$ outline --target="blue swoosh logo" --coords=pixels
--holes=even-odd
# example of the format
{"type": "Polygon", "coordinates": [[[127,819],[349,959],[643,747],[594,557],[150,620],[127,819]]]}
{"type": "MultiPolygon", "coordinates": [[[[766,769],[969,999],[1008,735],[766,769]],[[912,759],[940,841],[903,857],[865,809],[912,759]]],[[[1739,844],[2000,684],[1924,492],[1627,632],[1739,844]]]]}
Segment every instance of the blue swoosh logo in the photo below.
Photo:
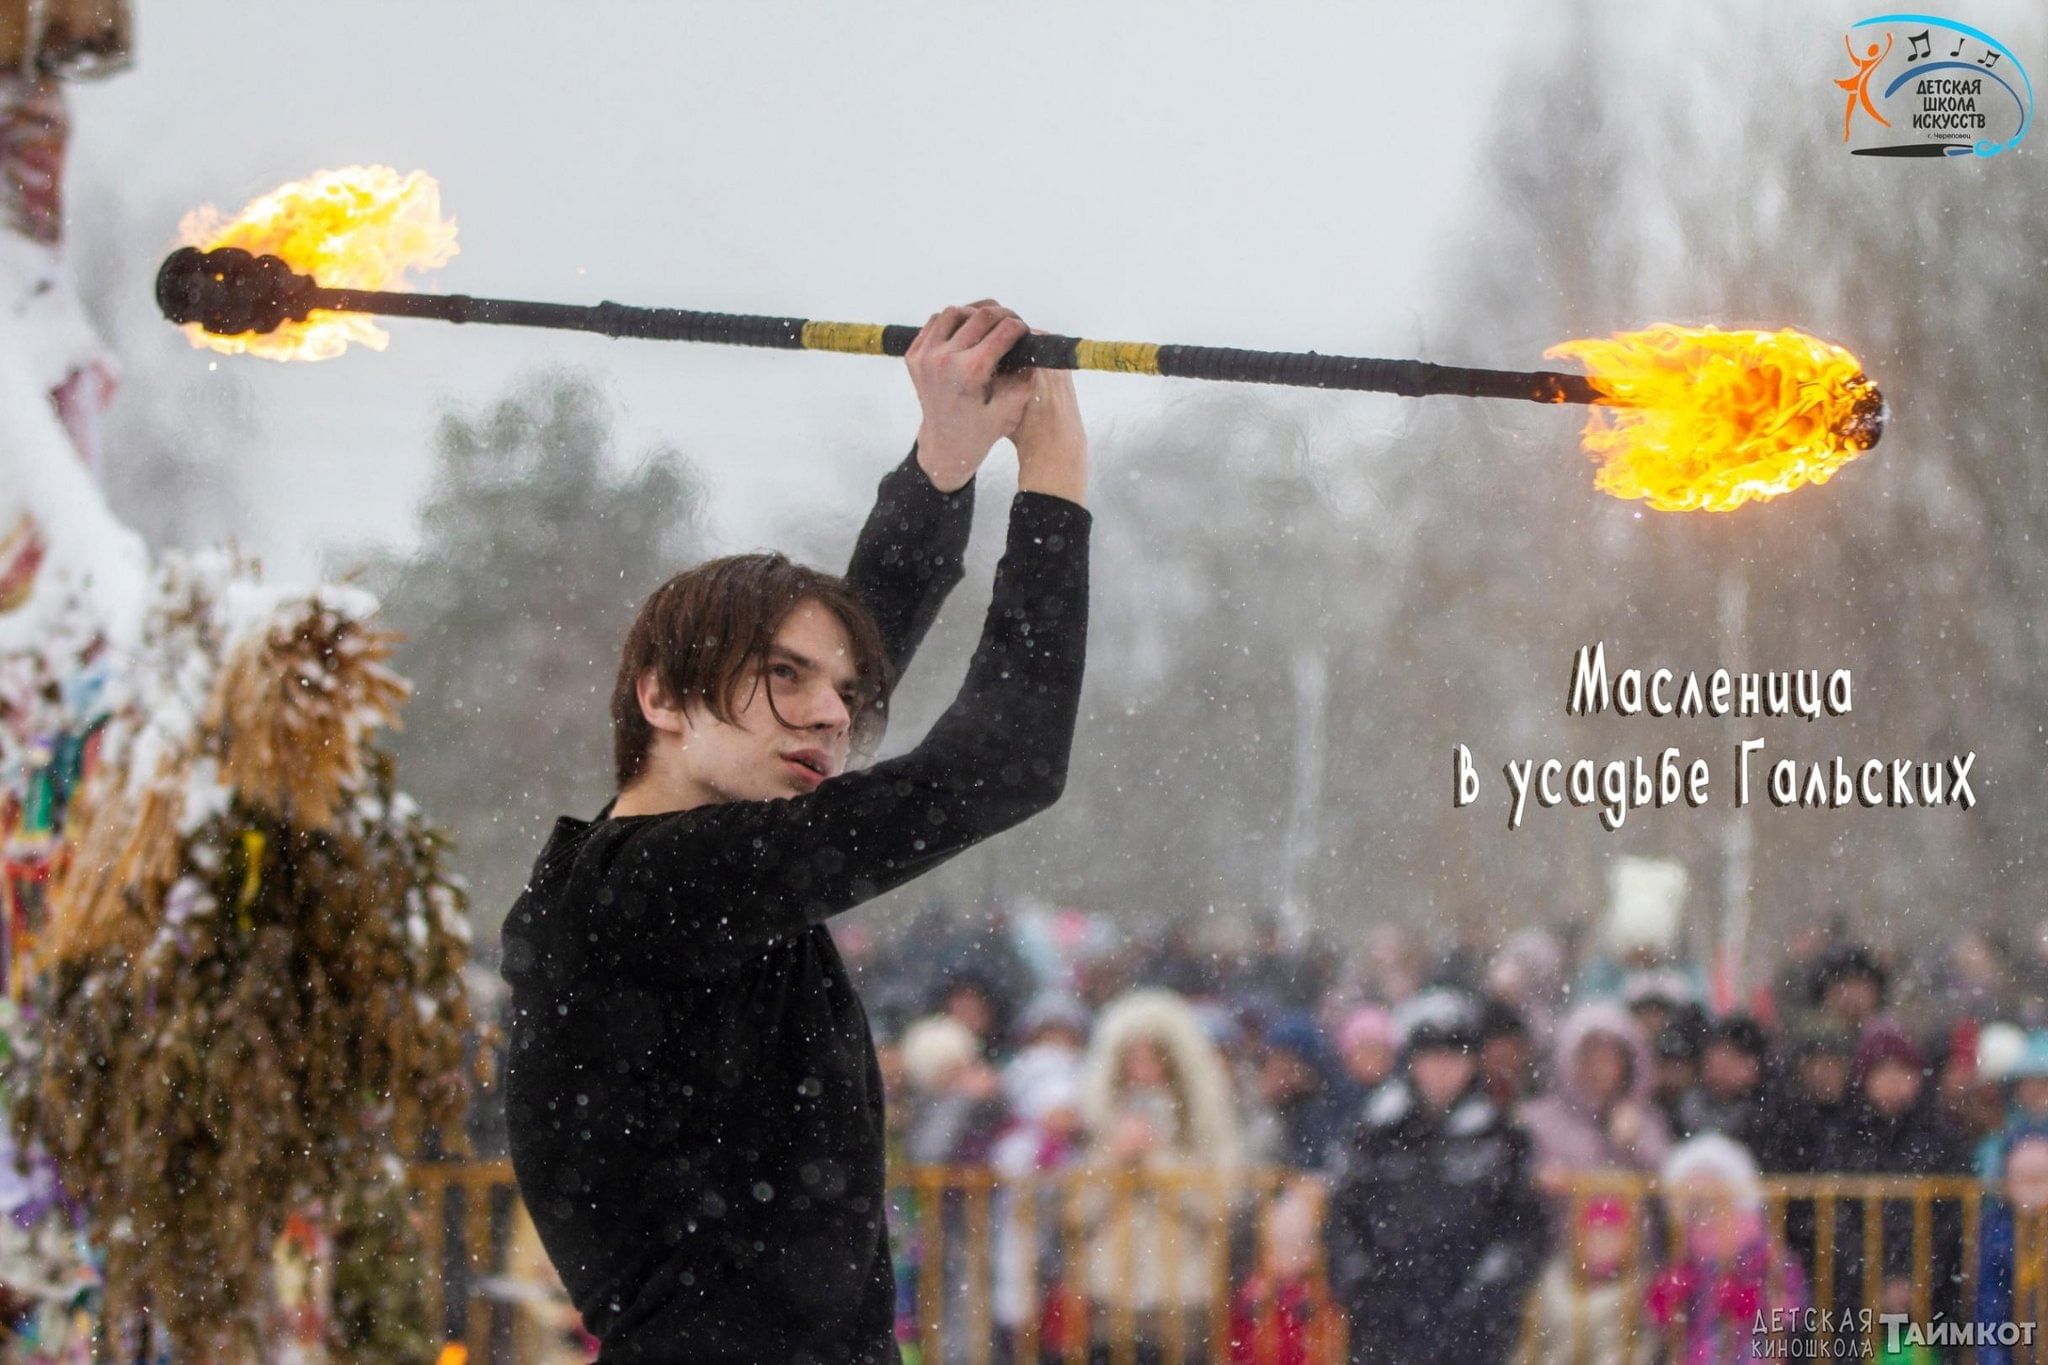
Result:
{"type": "Polygon", "coordinates": [[[2005,44],[1980,29],[1943,17],[1916,13],[1901,13],[1876,16],[1855,22],[1851,27],[1857,28],[1886,23],[1917,23],[1941,27],[1978,40],[2007,58],[2021,77],[2026,90],[2024,99],[2005,81],[1987,68],[1975,63],[1942,63],[1934,67],[1917,69],[1898,79],[1884,92],[1888,97],[1908,77],[1943,66],[1955,66],[1989,75],[2012,94],[2020,105],[2021,123],[2013,138],[2001,144],[1985,140],[1974,143],[1974,150],[1978,156],[1988,157],[2016,147],[2031,126],[2034,98],[2030,76],[2016,54],[2005,44]]]}

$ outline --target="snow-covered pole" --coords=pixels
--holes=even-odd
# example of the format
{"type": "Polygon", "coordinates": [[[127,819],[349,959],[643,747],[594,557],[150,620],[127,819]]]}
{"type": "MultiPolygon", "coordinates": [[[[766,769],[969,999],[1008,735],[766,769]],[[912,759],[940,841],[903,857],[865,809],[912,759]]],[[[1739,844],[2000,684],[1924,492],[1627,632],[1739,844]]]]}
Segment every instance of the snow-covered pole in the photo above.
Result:
{"type": "MultiPolygon", "coordinates": [[[[630,306],[611,302],[585,305],[323,287],[279,258],[226,247],[208,251],[185,246],[165,259],[157,279],[157,299],[166,318],[223,335],[271,331],[317,310],[598,332],[609,336],[888,356],[904,356],[919,329],[912,326],[853,323],[630,306]]],[[[1006,355],[1002,366],[1102,371],[1422,396],[1439,395],[1518,399],[1544,403],[1615,404],[1583,376],[1551,371],[1513,371],[1447,366],[1421,361],[1084,339],[1035,333],[1024,338],[1006,355]]]]}

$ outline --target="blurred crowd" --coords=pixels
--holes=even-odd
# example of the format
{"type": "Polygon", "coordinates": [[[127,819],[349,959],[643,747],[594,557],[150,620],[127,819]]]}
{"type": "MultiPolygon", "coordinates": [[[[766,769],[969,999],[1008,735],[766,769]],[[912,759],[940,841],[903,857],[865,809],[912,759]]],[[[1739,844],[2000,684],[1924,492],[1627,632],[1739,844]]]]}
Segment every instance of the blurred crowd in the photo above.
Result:
{"type": "MultiPolygon", "coordinates": [[[[889,1094],[893,1162],[993,1168],[999,1175],[1138,1172],[1169,1181],[1170,1197],[1120,1198],[1101,1192],[1027,1211],[999,1183],[993,1213],[994,1329],[1003,1352],[1034,1340],[1046,1359],[1064,1359],[1078,1331],[1093,1358],[1109,1360],[1109,1324],[1157,1360],[1171,1342],[1194,1358],[1319,1360],[1312,1269],[1345,1319],[1352,1360],[1487,1362],[1533,1347],[1539,1359],[1636,1361],[1639,1348],[1694,1363],[1752,1358],[1758,1322],[1770,1323],[1780,1354],[1811,1346],[1815,1304],[1975,1323],[2011,1321],[2039,1270],[2017,1252],[2028,1215],[2048,1206],[2048,936],[2021,944],[1959,926],[1903,952],[1858,941],[1840,925],[1817,924],[1775,948],[1763,981],[1738,989],[1723,964],[1687,950],[1673,922],[1567,931],[1526,928],[1490,944],[1374,926],[1350,941],[1288,936],[1277,919],[1206,917],[1129,933],[1076,909],[953,911],[934,903],[886,938],[864,921],[834,927],[869,1010],[889,1094]],[[1959,1197],[1766,1209],[1766,1177],[1833,1173],[1983,1180],[1987,1192],[1971,1238],[1959,1197]],[[1220,1168],[1282,1171],[1250,1208],[1218,1209],[1234,1186],[1197,1177],[1220,1168]],[[1629,1191],[1635,1176],[1660,1177],[1656,1209],[1629,1191]],[[1219,1211],[1246,1230],[1213,1247],[1219,1211]],[[1209,1301],[1217,1283],[1231,1286],[1227,1313],[1209,1301]],[[1230,1323],[1228,1343],[1206,1340],[1213,1321],[1230,1323]]],[[[958,1297],[969,1280],[966,1201],[909,1191],[896,1214],[907,1349],[917,1348],[919,1261],[958,1297]]],[[[1946,1359],[1940,1348],[1900,1346],[1896,1359],[1946,1359]]]]}

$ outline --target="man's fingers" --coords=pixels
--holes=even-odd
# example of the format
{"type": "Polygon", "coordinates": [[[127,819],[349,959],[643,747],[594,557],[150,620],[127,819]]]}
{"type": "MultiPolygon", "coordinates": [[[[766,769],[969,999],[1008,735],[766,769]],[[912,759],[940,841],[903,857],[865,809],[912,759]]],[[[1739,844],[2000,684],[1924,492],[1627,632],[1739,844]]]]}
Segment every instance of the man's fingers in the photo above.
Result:
{"type": "Polygon", "coordinates": [[[967,353],[968,373],[978,376],[995,376],[1000,360],[1027,334],[1028,329],[1020,318],[1008,317],[996,324],[980,342],[967,353]]]}
{"type": "Polygon", "coordinates": [[[977,369],[985,365],[990,373],[1001,359],[1029,330],[1021,319],[1013,315],[1001,319],[992,324],[986,333],[970,351],[970,359],[977,369]]]}
{"type": "Polygon", "coordinates": [[[968,310],[958,307],[949,307],[931,317],[921,335],[928,339],[928,345],[940,346],[949,341],[969,316],[968,310]]]}
{"type": "Polygon", "coordinates": [[[1018,315],[1015,310],[1002,305],[993,299],[983,299],[967,306],[971,308],[987,308],[992,310],[1000,317],[1014,317],[1018,315]]]}
{"type": "Polygon", "coordinates": [[[954,349],[968,349],[978,344],[1004,320],[996,310],[990,307],[976,306],[952,337],[950,346],[954,349]]]}
{"type": "Polygon", "coordinates": [[[935,311],[920,329],[914,338],[906,354],[906,358],[911,355],[918,355],[933,345],[942,314],[935,311]]]}

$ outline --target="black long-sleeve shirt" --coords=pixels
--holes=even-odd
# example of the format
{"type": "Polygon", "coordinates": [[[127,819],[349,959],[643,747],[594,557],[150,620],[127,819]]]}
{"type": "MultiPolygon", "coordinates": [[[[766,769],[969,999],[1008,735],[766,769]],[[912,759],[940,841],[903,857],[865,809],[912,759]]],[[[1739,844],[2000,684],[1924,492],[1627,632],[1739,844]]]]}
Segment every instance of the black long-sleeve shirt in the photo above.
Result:
{"type": "MultiPolygon", "coordinates": [[[[805,795],[630,817],[560,817],[504,927],[504,972],[513,989],[506,1096],[513,1168],[543,1243],[607,1362],[893,1362],[894,1277],[886,1240],[882,1087],[867,1019],[823,921],[903,883],[1055,802],[1063,788],[1084,668],[1090,512],[1053,494],[1018,492],[982,635],[957,698],[912,752],[830,779],[805,795]]],[[[942,494],[915,463],[914,453],[884,478],[847,570],[901,670],[961,574],[974,486],[942,494]]]]}

